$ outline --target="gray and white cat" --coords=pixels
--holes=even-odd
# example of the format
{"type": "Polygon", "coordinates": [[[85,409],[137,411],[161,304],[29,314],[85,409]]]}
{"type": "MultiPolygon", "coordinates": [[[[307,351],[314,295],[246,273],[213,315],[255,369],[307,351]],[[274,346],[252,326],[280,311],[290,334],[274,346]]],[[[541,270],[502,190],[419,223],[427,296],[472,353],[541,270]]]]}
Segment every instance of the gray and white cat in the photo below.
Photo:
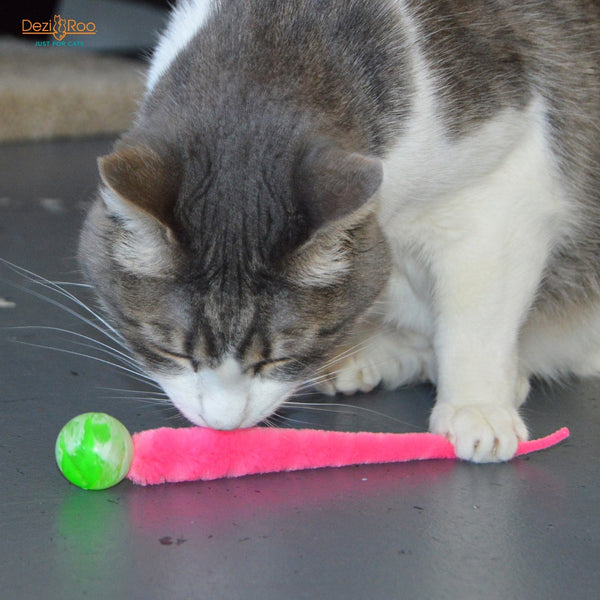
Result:
{"type": "Polygon", "coordinates": [[[190,0],[178,3],[155,52],[148,75],[146,95],[133,127],[99,163],[102,183],[83,229],[80,254],[84,269],[114,322],[149,375],[159,382],[177,408],[193,423],[226,429],[252,426],[272,414],[302,383],[314,378],[326,392],[350,392],[431,379],[438,389],[430,426],[454,442],[459,457],[476,461],[508,460],[528,432],[517,410],[527,396],[530,376],[593,375],[600,373],[600,3],[592,0],[190,0]]]}

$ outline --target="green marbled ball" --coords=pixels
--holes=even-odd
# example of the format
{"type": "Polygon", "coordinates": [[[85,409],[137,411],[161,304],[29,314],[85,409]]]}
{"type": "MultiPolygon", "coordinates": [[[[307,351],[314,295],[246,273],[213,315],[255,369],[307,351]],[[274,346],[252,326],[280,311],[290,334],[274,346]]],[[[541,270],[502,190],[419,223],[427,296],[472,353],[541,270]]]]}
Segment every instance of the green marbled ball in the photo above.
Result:
{"type": "Polygon", "coordinates": [[[127,475],[133,458],[133,444],[131,436],[123,424],[107,414],[90,412],[76,416],[62,428],[58,436],[55,447],[56,462],[60,470],[69,481],[83,489],[98,490],[105,489],[117,484],[127,475]]]}

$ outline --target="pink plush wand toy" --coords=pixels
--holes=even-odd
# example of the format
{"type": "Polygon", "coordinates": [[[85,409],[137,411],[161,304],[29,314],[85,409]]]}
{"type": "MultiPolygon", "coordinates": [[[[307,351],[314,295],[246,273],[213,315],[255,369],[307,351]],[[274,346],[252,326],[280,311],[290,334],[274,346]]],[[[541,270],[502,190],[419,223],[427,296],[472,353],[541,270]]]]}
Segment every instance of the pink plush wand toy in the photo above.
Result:
{"type": "MultiPolygon", "coordinates": [[[[136,433],[133,437],[134,446],[133,461],[127,477],[134,482],[142,485],[235,477],[251,474],[364,464],[399,462],[429,459],[456,459],[453,447],[444,437],[427,433],[394,434],[361,432],[354,433],[308,430],[258,428],[224,431],[193,427],[179,429],[163,428],[136,433]]],[[[519,443],[517,456],[551,447],[570,436],[566,427],[548,436],[537,440],[519,443]]]]}

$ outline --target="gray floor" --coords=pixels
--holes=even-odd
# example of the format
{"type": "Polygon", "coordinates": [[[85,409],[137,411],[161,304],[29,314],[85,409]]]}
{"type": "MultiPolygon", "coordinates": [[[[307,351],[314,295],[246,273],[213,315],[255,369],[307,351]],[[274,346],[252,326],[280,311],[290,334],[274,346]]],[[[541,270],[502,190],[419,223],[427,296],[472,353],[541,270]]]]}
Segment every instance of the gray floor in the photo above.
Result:
{"type": "MultiPolygon", "coordinates": [[[[142,400],[145,387],[110,365],[71,354],[27,345],[34,344],[99,355],[97,351],[76,344],[68,335],[39,328],[0,330],[0,596],[9,599],[141,598],[150,599],[328,599],[575,599],[597,597],[600,590],[599,382],[572,383],[561,387],[536,386],[525,411],[534,436],[543,435],[567,424],[573,436],[559,447],[502,465],[481,466],[445,461],[323,470],[144,488],[126,482],[104,492],[86,492],[69,485],[54,467],[53,446],[60,427],[74,415],[89,410],[110,412],[133,430],[183,423],[169,407],[142,400]]],[[[96,184],[95,157],[108,149],[108,140],[0,147],[0,257],[52,280],[77,281],[75,246],[82,211],[96,184]]],[[[290,425],[353,430],[407,431],[424,430],[433,395],[431,388],[423,387],[399,392],[370,394],[339,400],[354,405],[331,408],[322,397],[313,398],[321,410],[289,410],[290,425]]],[[[0,264],[0,326],[58,327],[93,336],[93,330],[64,310],[20,288],[57,300],[61,299],[0,264]]]]}

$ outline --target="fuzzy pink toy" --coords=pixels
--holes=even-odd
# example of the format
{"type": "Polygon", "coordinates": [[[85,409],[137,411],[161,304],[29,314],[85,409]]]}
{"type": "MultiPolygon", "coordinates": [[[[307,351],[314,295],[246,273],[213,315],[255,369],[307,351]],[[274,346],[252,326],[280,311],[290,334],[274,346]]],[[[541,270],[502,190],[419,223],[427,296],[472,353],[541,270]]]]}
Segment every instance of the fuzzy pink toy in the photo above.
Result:
{"type": "MultiPolygon", "coordinates": [[[[134,458],[127,477],[135,483],[143,485],[234,477],[252,474],[365,464],[400,462],[429,459],[456,459],[453,445],[443,436],[426,433],[409,433],[405,434],[361,432],[354,433],[301,429],[252,428],[229,431],[219,431],[203,428],[193,427],[180,429],[164,428],[149,430],[134,434],[134,458]]],[[[566,439],[570,433],[566,427],[548,436],[537,440],[520,442],[516,456],[548,448],[566,439]]]]}

